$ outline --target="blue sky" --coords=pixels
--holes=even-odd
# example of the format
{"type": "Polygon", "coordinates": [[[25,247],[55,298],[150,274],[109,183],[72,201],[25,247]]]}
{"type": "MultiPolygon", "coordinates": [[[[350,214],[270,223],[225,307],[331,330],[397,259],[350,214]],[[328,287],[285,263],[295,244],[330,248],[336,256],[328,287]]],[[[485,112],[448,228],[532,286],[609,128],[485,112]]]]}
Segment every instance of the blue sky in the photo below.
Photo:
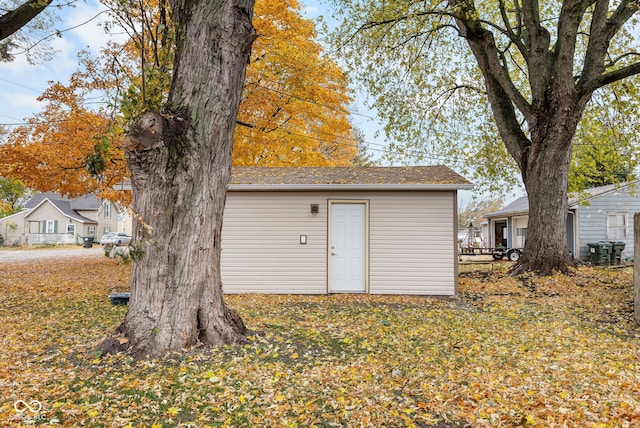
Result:
{"type": "Polygon", "coordinates": [[[11,124],[7,128],[11,129],[15,123],[21,123],[26,118],[41,110],[42,106],[36,99],[48,86],[48,81],[59,81],[66,84],[69,76],[77,69],[77,53],[83,49],[96,51],[107,42],[108,37],[98,25],[104,14],[92,20],[101,10],[97,2],[93,0],[88,0],[74,8],[65,8],[62,21],[56,23],[55,30],[63,31],[84,22],[90,21],[81,27],[64,32],[62,37],[51,37],[51,44],[55,52],[51,60],[34,65],[27,62],[26,55],[17,55],[13,62],[0,62],[0,94],[2,94],[0,106],[0,124],[11,124]]]}

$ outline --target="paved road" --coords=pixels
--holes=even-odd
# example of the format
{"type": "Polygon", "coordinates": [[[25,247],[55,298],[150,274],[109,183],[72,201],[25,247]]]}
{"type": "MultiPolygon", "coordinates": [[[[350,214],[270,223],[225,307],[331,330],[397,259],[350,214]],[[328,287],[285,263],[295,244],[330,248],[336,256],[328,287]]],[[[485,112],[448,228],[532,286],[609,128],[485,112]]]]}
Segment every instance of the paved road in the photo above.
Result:
{"type": "Polygon", "coordinates": [[[4,250],[0,249],[0,263],[25,261],[48,258],[93,257],[104,257],[102,248],[94,247],[90,249],[81,247],[76,248],[62,248],[19,250],[4,250]]]}

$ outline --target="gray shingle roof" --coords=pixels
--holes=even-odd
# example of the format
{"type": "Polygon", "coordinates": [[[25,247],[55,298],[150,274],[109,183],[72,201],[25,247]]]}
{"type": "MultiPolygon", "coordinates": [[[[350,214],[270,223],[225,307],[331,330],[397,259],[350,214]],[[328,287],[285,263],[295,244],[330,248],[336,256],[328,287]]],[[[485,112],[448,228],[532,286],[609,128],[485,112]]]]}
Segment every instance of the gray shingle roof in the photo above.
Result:
{"type": "Polygon", "coordinates": [[[25,209],[31,209],[35,208],[39,205],[46,199],[50,201],[59,210],[66,216],[77,219],[79,221],[84,222],[95,223],[95,221],[87,218],[79,214],[76,210],[85,211],[91,211],[96,210],[101,206],[102,202],[94,195],[86,195],[70,199],[59,194],[48,192],[43,193],[36,193],[31,199],[25,203],[25,209]]]}
{"type": "MultiPolygon", "coordinates": [[[[589,200],[619,189],[637,185],[638,182],[625,182],[623,183],[613,184],[586,189],[580,192],[570,194],[568,202],[570,208],[574,208],[579,205],[589,200]]],[[[495,217],[509,215],[514,215],[522,213],[528,213],[529,208],[528,203],[528,197],[525,195],[508,204],[499,210],[485,215],[485,217],[495,217]]]]}

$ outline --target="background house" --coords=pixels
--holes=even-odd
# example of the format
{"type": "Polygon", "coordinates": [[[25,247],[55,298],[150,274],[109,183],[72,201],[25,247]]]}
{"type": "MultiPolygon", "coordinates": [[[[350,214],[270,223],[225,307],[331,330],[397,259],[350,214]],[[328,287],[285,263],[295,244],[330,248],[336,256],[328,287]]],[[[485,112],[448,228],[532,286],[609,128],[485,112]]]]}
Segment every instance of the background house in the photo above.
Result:
{"type": "Polygon", "coordinates": [[[99,199],[94,195],[87,195],[71,199],[54,193],[37,193],[25,205],[24,211],[0,219],[0,234],[4,237],[5,245],[73,243],[82,243],[84,237],[89,236],[93,237],[97,240],[105,233],[111,231],[120,231],[131,232],[130,220],[127,221],[112,202],[99,199]]]}
{"type": "Polygon", "coordinates": [[[234,167],[224,215],[221,269],[225,293],[247,293],[252,292],[309,294],[346,293],[450,295],[456,293],[457,275],[457,190],[472,188],[471,183],[445,166],[426,167],[376,168],[371,167],[351,168],[280,168],[234,167]]]}
{"type": "MultiPolygon", "coordinates": [[[[571,196],[569,200],[569,209],[567,213],[567,245],[570,252],[576,257],[584,261],[590,261],[589,244],[601,241],[622,242],[626,245],[621,257],[632,257],[634,249],[633,234],[633,214],[640,211],[640,194],[638,194],[637,182],[631,182],[604,186],[587,189],[571,196]]],[[[498,242],[507,247],[522,248],[526,240],[528,216],[528,198],[524,195],[496,212],[485,215],[489,221],[487,240],[492,248],[498,242]]]]}

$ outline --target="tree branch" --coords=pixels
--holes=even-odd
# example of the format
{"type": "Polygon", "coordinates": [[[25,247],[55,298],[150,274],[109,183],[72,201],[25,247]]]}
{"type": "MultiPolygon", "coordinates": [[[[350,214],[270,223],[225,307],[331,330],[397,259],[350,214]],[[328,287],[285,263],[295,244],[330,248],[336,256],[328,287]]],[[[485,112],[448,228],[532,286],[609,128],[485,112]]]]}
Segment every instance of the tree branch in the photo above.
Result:
{"type": "Polygon", "coordinates": [[[507,97],[524,116],[529,118],[532,113],[531,105],[515,86],[505,66],[501,63],[495,40],[493,34],[488,30],[483,27],[481,22],[473,17],[478,15],[473,2],[466,0],[458,0],[454,4],[463,8],[463,12],[457,22],[462,36],[467,40],[472,51],[478,62],[486,80],[490,74],[495,83],[500,84],[502,95],[507,97]]]}
{"type": "MultiPolygon", "coordinates": [[[[597,2],[594,12],[587,51],[585,55],[584,66],[578,82],[578,87],[583,94],[588,94],[594,83],[600,81],[605,70],[605,59],[608,52],[611,40],[620,30],[625,23],[637,12],[640,6],[638,0],[623,0],[611,16],[607,18],[608,9],[607,11],[608,2],[597,2]]],[[[625,74],[622,78],[630,76],[625,74]]],[[[611,82],[619,80],[615,78],[611,82]]],[[[595,86],[596,89],[601,86],[595,86]]]]}
{"type": "Polygon", "coordinates": [[[14,10],[8,12],[0,17],[0,40],[4,40],[19,30],[27,24],[39,14],[46,9],[53,0],[27,0],[27,1],[14,10]]]}
{"type": "Polygon", "coordinates": [[[628,77],[640,74],[640,61],[622,68],[598,76],[582,84],[581,89],[583,94],[588,94],[598,89],[607,85],[624,79],[628,77]]]}

